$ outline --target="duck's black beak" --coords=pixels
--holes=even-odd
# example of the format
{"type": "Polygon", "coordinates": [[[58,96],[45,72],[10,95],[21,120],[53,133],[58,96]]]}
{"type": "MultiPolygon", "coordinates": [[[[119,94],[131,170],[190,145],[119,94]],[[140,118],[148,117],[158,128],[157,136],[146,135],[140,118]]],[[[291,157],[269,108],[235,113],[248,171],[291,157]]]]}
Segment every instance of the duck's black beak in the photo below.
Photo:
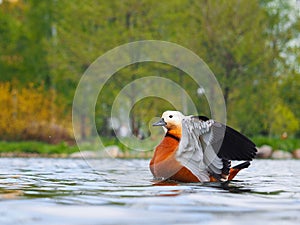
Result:
{"type": "Polygon", "coordinates": [[[162,117],[160,120],[152,124],[154,126],[166,126],[167,124],[162,117]]]}

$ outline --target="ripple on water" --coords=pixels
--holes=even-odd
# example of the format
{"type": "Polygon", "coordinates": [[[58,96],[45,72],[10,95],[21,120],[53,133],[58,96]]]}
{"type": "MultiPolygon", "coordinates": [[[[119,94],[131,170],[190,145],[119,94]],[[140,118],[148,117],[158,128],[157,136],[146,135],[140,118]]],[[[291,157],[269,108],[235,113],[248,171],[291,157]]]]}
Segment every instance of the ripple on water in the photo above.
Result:
{"type": "Polygon", "coordinates": [[[148,160],[121,160],[107,159],[90,161],[88,165],[84,160],[60,159],[12,159],[0,158],[0,224],[140,224],[207,224],[240,224],[242,220],[244,224],[262,223],[273,224],[296,224],[300,222],[300,182],[297,178],[296,171],[300,171],[300,161],[294,160],[255,160],[250,167],[239,174],[237,180],[224,184],[217,183],[199,184],[185,184],[153,185],[151,174],[148,168],[148,160]],[[94,165],[95,171],[90,165],[94,165]]]}

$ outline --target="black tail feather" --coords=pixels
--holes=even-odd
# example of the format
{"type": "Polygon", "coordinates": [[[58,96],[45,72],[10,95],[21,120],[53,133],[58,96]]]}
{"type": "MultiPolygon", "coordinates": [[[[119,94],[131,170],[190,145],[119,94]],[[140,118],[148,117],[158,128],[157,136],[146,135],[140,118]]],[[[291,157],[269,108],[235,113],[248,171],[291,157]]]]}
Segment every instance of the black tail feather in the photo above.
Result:
{"type": "Polygon", "coordinates": [[[250,162],[249,161],[245,161],[247,162],[244,162],[233,167],[231,168],[236,169],[241,169],[248,168],[250,166],[250,162]]]}

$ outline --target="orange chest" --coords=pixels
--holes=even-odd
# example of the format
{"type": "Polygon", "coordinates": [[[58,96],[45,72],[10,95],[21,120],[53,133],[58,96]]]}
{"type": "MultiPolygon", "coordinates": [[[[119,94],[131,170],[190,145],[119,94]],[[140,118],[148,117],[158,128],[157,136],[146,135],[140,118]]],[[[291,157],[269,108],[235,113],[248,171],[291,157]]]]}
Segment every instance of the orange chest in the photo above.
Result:
{"type": "Polygon", "coordinates": [[[198,178],[193,175],[188,169],[183,166],[177,161],[175,156],[179,143],[179,141],[171,137],[165,137],[161,143],[156,147],[154,155],[150,163],[150,168],[153,175],[158,178],[158,177],[169,178],[177,181],[184,182],[199,182],[198,178]]]}
{"type": "Polygon", "coordinates": [[[179,143],[178,141],[174,139],[169,137],[165,137],[161,143],[156,147],[153,158],[151,159],[155,162],[159,162],[171,157],[175,157],[175,154],[178,147],[179,143]]]}

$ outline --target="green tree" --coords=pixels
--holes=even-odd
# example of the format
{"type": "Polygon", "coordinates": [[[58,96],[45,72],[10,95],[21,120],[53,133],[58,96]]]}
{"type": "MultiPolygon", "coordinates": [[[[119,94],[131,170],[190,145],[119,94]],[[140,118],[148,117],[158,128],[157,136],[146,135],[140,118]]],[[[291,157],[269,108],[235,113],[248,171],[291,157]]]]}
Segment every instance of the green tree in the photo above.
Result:
{"type": "Polygon", "coordinates": [[[0,4],[0,67],[1,75],[0,77],[1,81],[8,81],[12,79],[14,75],[21,79],[25,69],[25,58],[23,53],[26,47],[22,44],[26,39],[25,29],[22,25],[24,20],[24,14],[27,10],[27,5],[20,3],[16,5],[5,1],[0,4]]]}
{"type": "MultiPolygon", "coordinates": [[[[222,87],[227,107],[228,118],[229,124],[231,124],[246,134],[269,133],[269,128],[268,117],[273,104],[279,101],[278,89],[272,88],[278,85],[279,80],[277,76],[280,72],[279,68],[283,68],[286,64],[286,61],[282,59],[282,53],[286,52],[285,44],[292,39],[291,33],[294,29],[294,26],[285,27],[279,19],[283,15],[279,13],[273,14],[268,3],[273,1],[211,1],[204,0],[202,1],[193,1],[194,6],[191,12],[190,26],[196,29],[189,29],[191,36],[189,40],[194,39],[191,45],[196,51],[208,64],[213,71],[222,87]],[[281,25],[285,28],[278,29],[281,25]]],[[[284,16],[286,23],[288,18],[284,16]]]]}
{"type": "MultiPolygon", "coordinates": [[[[228,123],[248,135],[262,134],[266,135],[275,134],[280,126],[285,126],[281,121],[291,118],[299,118],[299,53],[298,36],[300,28],[299,16],[290,4],[293,1],[271,0],[255,0],[251,1],[241,0],[221,1],[197,0],[177,0],[159,3],[154,0],[109,1],[101,0],[51,0],[47,1],[33,0],[19,0],[16,4],[4,0],[0,6],[0,61],[1,81],[16,79],[21,86],[29,82],[44,83],[46,88],[55,89],[61,99],[67,99],[67,109],[71,110],[75,89],[83,73],[96,58],[114,47],[133,41],[149,39],[156,39],[174,42],[184,46],[197,53],[209,66],[216,76],[223,90],[228,112],[228,123]],[[275,130],[273,121],[277,121],[275,130]]],[[[205,97],[197,95],[198,86],[185,74],[175,68],[157,63],[140,63],[121,70],[107,83],[96,106],[96,122],[100,133],[108,136],[110,111],[115,97],[125,85],[139,78],[151,75],[166,77],[176,82],[185,89],[197,105],[199,112],[209,116],[209,108],[205,97]]],[[[151,119],[152,114],[159,115],[165,108],[160,99],[149,98],[136,103],[130,114],[132,130],[136,130],[151,119]]],[[[87,118],[83,110],[81,125],[89,124],[94,118],[87,118]]],[[[137,88],[128,94],[128,101],[135,102],[137,88]]],[[[185,106],[185,99],[177,93],[178,100],[185,106]]],[[[182,107],[182,110],[192,114],[190,107],[182,107]]],[[[296,125],[291,131],[295,133],[296,125]]],[[[90,135],[87,131],[83,136],[90,135]]]]}

